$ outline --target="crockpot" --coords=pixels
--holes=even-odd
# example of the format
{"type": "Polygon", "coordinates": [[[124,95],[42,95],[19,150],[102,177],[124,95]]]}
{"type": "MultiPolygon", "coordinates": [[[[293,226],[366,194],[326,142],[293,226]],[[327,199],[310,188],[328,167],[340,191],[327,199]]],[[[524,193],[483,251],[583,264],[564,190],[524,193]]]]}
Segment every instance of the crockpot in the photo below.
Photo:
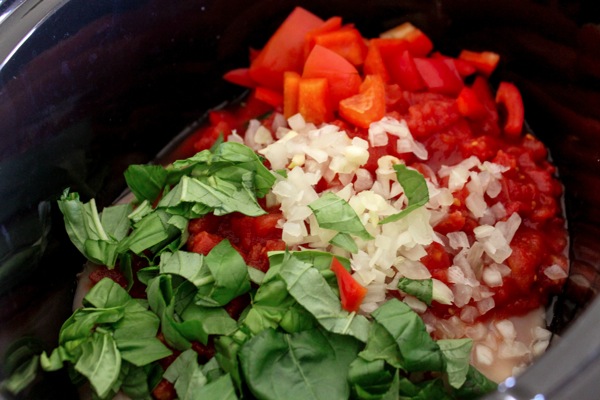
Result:
{"type": "MultiPolygon", "coordinates": [[[[408,20],[425,31],[442,51],[451,54],[462,48],[500,52],[502,62],[495,78],[514,81],[523,93],[528,125],[548,146],[565,188],[564,200],[570,236],[570,275],[563,293],[552,301],[547,320],[555,336],[548,352],[518,377],[507,379],[489,399],[596,399],[600,385],[600,300],[595,299],[600,283],[600,9],[600,3],[594,1],[510,0],[357,1],[211,0],[127,0],[0,0],[0,349],[1,381],[8,372],[6,357],[18,345],[27,342],[30,349],[54,348],[62,322],[70,315],[76,275],[84,261],[67,239],[55,201],[68,186],[87,198],[95,197],[100,207],[110,204],[124,189],[122,174],[128,164],[152,161],[186,129],[199,123],[207,110],[239,97],[242,90],[221,80],[223,72],[246,64],[249,47],[259,48],[295,5],[300,5],[323,17],[338,15],[356,24],[368,37],[408,20]]],[[[64,372],[44,374],[19,397],[35,399],[77,398],[64,372]]]]}

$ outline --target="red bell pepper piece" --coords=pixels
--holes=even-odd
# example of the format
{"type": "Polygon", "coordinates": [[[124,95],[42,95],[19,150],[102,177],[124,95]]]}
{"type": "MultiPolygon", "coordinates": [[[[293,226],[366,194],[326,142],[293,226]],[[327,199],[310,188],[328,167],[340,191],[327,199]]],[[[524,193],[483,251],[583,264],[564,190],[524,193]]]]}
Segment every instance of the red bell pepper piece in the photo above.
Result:
{"type": "Polygon", "coordinates": [[[500,58],[499,54],[489,51],[477,52],[466,50],[462,50],[459,55],[458,59],[466,61],[469,63],[485,76],[489,77],[496,68],[499,62],[500,58]]]}
{"type": "Polygon", "coordinates": [[[412,91],[418,91],[425,88],[425,84],[417,68],[413,58],[408,50],[403,51],[405,52],[395,54],[389,59],[388,66],[388,70],[392,82],[399,84],[403,90],[412,91]]]}
{"type": "Polygon", "coordinates": [[[368,128],[370,124],[383,118],[385,114],[385,85],[380,75],[367,75],[364,81],[361,85],[359,94],[353,96],[340,101],[339,110],[340,116],[349,122],[359,127],[368,128]]]}
{"type": "Polygon", "coordinates": [[[478,98],[474,90],[466,86],[464,86],[456,100],[457,107],[459,112],[464,116],[468,118],[475,119],[479,119],[484,118],[487,114],[486,109],[478,98]]]}
{"type": "Polygon", "coordinates": [[[371,75],[377,75],[381,76],[384,82],[389,82],[390,78],[388,73],[380,51],[378,47],[371,42],[368,48],[363,67],[364,74],[371,75]]]}
{"type": "Polygon", "coordinates": [[[249,72],[249,68],[240,68],[234,69],[229,71],[222,76],[227,81],[234,84],[249,88],[255,88],[257,85],[255,81],[251,77],[249,72]]]}
{"type": "Polygon", "coordinates": [[[308,32],[305,36],[304,55],[305,60],[310,53],[315,44],[315,37],[322,34],[339,30],[342,26],[342,18],[338,16],[334,16],[325,21],[322,25],[308,32]]]}
{"type": "Polygon", "coordinates": [[[470,63],[464,60],[447,56],[442,54],[438,52],[434,52],[431,56],[431,58],[437,58],[446,60],[450,60],[461,77],[465,78],[474,74],[477,72],[477,69],[470,63]]]}
{"type": "Polygon", "coordinates": [[[462,79],[456,70],[452,70],[445,60],[432,58],[415,58],[414,61],[418,71],[426,85],[431,92],[453,96],[458,95],[464,85],[462,79]]]}
{"type": "Polygon", "coordinates": [[[317,125],[333,119],[333,115],[328,80],[325,78],[301,78],[299,82],[298,93],[298,110],[307,122],[311,122],[317,125]]]}
{"type": "Polygon", "coordinates": [[[284,75],[284,83],[283,106],[283,114],[286,119],[298,113],[298,103],[299,83],[301,78],[299,74],[295,72],[291,71],[287,71],[284,75]]]}
{"type": "Polygon", "coordinates": [[[363,38],[359,31],[354,28],[344,28],[339,30],[320,34],[315,36],[314,39],[315,44],[329,49],[341,55],[351,63],[356,66],[362,65],[366,56],[367,51],[367,47],[363,38]]]}
{"type": "Polygon", "coordinates": [[[523,129],[524,119],[524,107],[521,94],[518,88],[514,84],[507,82],[501,82],[496,93],[496,102],[500,111],[504,117],[503,131],[509,136],[514,137],[521,135],[523,129]]]}
{"type": "Polygon", "coordinates": [[[424,57],[430,53],[433,48],[433,44],[429,37],[416,27],[409,22],[406,22],[379,35],[381,38],[396,39],[404,39],[408,44],[408,48],[412,55],[418,57],[424,57]]]}
{"type": "Polygon", "coordinates": [[[255,95],[257,99],[276,108],[280,107],[283,103],[283,97],[281,93],[264,87],[257,87],[255,90],[255,95]]]}
{"type": "Polygon", "coordinates": [[[358,72],[354,66],[343,57],[331,50],[316,44],[305,62],[302,78],[326,78],[328,82],[331,104],[334,110],[338,108],[339,101],[358,93],[360,85],[362,81],[358,72]]]}
{"type": "Polygon", "coordinates": [[[323,20],[304,9],[300,7],[296,7],[279,27],[250,65],[249,73],[252,79],[260,85],[273,90],[281,91],[283,87],[283,75],[285,71],[292,71],[301,72],[304,59],[304,53],[305,35],[312,30],[324,24],[323,20]]]}
{"type": "Polygon", "coordinates": [[[357,312],[367,292],[367,289],[358,283],[352,276],[348,270],[334,257],[331,264],[331,270],[335,273],[340,291],[341,303],[343,309],[350,312],[357,312]]]}

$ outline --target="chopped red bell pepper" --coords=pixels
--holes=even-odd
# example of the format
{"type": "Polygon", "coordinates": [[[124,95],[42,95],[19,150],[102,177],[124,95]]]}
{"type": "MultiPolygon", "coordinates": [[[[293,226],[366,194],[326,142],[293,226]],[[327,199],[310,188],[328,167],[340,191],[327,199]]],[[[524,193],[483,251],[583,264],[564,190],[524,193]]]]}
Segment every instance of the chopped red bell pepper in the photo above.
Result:
{"type": "Polygon", "coordinates": [[[433,58],[438,58],[446,60],[450,60],[456,69],[460,76],[464,78],[472,75],[476,73],[477,69],[470,63],[464,60],[447,56],[442,54],[443,53],[435,52],[430,56],[433,58]]]}
{"type": "Polygon", "coordinates": [[[298,95],[298,110],[307,122],[311,122],[318,125],[324,122],[329,121],[333,118],[328,80],[325,78],[301,78],[299,82],[298,95]]]}
{"type": "Polygon", "coordinates": [[[501,82],[496,93],[496,102],[500,111],[504,118],[504,123],[502,127],[505,134],[512,137],[520,136],[523,130],[524,118],[524,107],[521,94],[518,88],[514,84],[507,82],[501,82]]]}
{"type": "Polygon", "coordinates": [[[302,76],[304,78],[326,78],[328,82],[331,104],[334,110],[338,107],[339,101],[358,93],[360,85],[362,81],[357,69],[348,61],[345,58],[331,50],[316,44],[306,60],[302,76]]]}
{"type": "Polygon", "coordinates": [[[459,55],[458,59],[463,60],[468,62],[479,71],[479,72],[488,77],[491,75],[496,68],[499,62],[500,58],[499,54],[489,51],[477,52],[466,50],[462,50],[459,55]]]}
{"type": "Polygon", "coordinates": [[[276,108],[280,107],[283,103],[283,97],[281,93],[264,87],[257,87],[255,90],[255,95],[257,99],[276,108]]]}
{"type": "Polygon", "coordinates": [[[371,123],[382,119],[385,115],[385,85],[380,75],[367,75],[364,81],[361,85],[359,94],[353,96],[345,99],[340,102],[339,112],[341,117],[347,121],[359,127],[368,128],[371,123]]]}
{"type": "Polygon", "coordinates": [[[477,96],[473,89],[466,86],[464,86],[456,100],[457,107],[460,113],[464,116],[468,118],[475,119],[479,119],[484,118],[487,114],[486,109],[477,96]]]}
{"type": "Polygon", "coordinates": [[[234,69],[229,71],[222,76],[227,81],[234,84],[249,88],[253,88],[257,86],[256,82],[252,79],[249,72],[249,68],[240,68],[234,69]]]}
{"type": "Polygon", "coordinates": [[[283,114],[286,119],[298,113],[298,101],[299,83],[301,78],[299,74],[295,72],[291,71],[287,71],[284,75],[283,108],[283,114]]]}
{"type": "Polygon", "coordinates": [[[312,30],[323,25],[324,21],[308,11],[300,7],[296,7],[284,21],[250,65],[249,73],[252,79],[260,85],[270,89],[281,91],[283,87],[283,75],[285,71],[292,71],[301,72],[304,59],[304,47],[306,34],[312,30]]]}
{"type": "Polygon", "coordinates": [[[418,91],[425,88],[426,86],[417,68],[413,58],[408,50],[406,50],[401,53],[394,54],[388,61],[388,70],[392,82],[399,84],[403,90],[412,91],[418,91]]]}
{"type": "Polygon", "coordinates": [[[343,309],[350,312],[357,312],[367,292],[367,289],[358,283],[352,276],[348,270],[334,257],[331,264],[331,270],[335,273],[340,291],[341,303],[343,309]]]}
{"type": "Polygon", "coordinates": [[[381,76],[384,82],[389,82],[390,78],[388,73],[379,48],[375,45],[369,44],[363,67],[363,72],[368,75],[377,75],[381,76]]]}
{"type": "Polygon", "coordinates": [[[319,45],[329,49],[341,55],[351,63],[356,66],[363,65],[367,51],[367,47],[363,38],[359,31],[354,28],[344,28],[336,31],[323,33],[315,36],[314,39],[315,45],[319,45]]]}
{"type": "Polygon", "coordinates": [[[462,79],[456,70],[453,70],[445,60],[432,58],[415,58],[414,60],[416,67],[427,87],[431,92],[453,96],[458,94],[464,85],[462,79]]]}
{"type": "Polygon", "coordinates": [[[406,22],[379,35],[381,38],[396,39],[402,39],[407,41],[409,50],[413,56],[420,57],[424,57],[430,53],[433,48],[433,44],[429,37],[416,27],[409,22],[406,22]]]}
{"type": "Polygon", "coordinates": [[[310,53],[315,44],[315,37],[322,34],[339,30],[342,26],[342,18],[338,16],[334,16],[325,21],[322,25],[312,30],[305,35],[304,56],[305,60],[310,53]]]}

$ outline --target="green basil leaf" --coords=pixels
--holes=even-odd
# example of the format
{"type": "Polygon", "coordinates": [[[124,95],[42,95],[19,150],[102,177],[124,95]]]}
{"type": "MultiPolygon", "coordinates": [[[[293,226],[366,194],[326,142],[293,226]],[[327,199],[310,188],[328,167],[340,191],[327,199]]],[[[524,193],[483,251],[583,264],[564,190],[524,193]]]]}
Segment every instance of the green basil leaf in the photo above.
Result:
{"type": "Polygon", "coordinates": [[[336,335],[317,329],[290,334],[278,332],[271,329],[267,329],[249,340],[241,348],[239,354],[242,370],[252,394],[260,399],[306,398],[327,400],[348,398],[350,393],[347,377],[350,363],[357,355],[361,343],[350,336],[336,335]]]}
{"type": "Polygon", "coordinates": [[[130,366],[127,371],[119,388],[128,396],[133,399],[152,399],[148,382],[149,379],[148,374],[149,371],[145,368],[130,366]]]}
{"type": "Polygon", "coordinates": [[[185,309],[181,315],[182,321],[179,326],[179,331],[190,341],[195,340],[207,345],[209,335],[228,335],[234,332],[237,328],[237,323],[223,308],[203,307],[192,303],[185,309]]]}
{"type": "Polygon", "coordinates": [[[451,386],[455,388],[459,388],[465,383],[470,364],[469,363],[472,346],[472,339],[464,338],[466,339],[438,340],[437,343],[441,350],[445,360],[446,367],[446,371],[448,375],[448,381],[451,386]]]}
{"type": "Polygon", "coordinates": [[[376,361],[381,360],[396,368],[403,368],[402,357],[395,339],[384,326],[376,322],[374,322],[371,327],[367,343],[363,351],[361,351],[360,356],[367,361],[376,361]]]}
{"type": "Polygon", "coordinates": [[[248,273],[248,268],[243,258],[233,247],[228,240],[223,240],[207,254],[204,260],[211,274],[214,279],[214,283],[198,287],[197,304],[207,306],[222,306],[228,303],[235,298],[249,291],[250,289],[250,281],[248,273]]]}
{"type": "Polygon", "coordinates": [[[279,324],[288,310],[296,301],[291,297],[287,291],[285,282],[280,279],[275,279],[261,285],[258,289],[254,297],[252,307],[244,319],[244,323],[252,333],[257,334],[268,328],[276,328],[279,324]]]}
{"type": "Polygon", "coordinates": [[[238,398],[234,384],[230,375],[226,374],[219,377],[213,381],[208,383],[202,387],[194,394],[196,399],[200,400],[205,399],[233,400],[237,400],[238,398]]]}
{"type": "Polygon", "coordinates": [[[167,343],[172,347],[179,350],[185,350],[191,347],[191,343],[179,330],[179,323],[176,319],[175,307],[176,303],[175,289],[173,287],[173,280],[171,275],[167,274],[160,274],[149,282],[147,290],[148,300],[150,307],[155,314],[158,315],[161,321],[161,330],[167,343]]]}
{"type": "Polygon", "coordinates": [[[349,234],[340,232],[331,239],[329,243],[348,251],[353,254],[356,254],[358,251],[358,246],[354,240],[349,234]]]}
{"type": "Polygon", "coordinates": [[[394,400],[398,395],[398,388],[393,385],[395,378],[386,367],[383,360],[368,361],[359,356],[351,363],[349,371],[348,379],[352,386],[352,389],[355,395],[353,398],[368,399],[382,399],[388,392],[396,390],[394,400]]]}
{"type": "Polygon", "coordinates": [[[119,377],[121,365],[121,357],[114,340],[110,334],[104,334],[95,332],[90,339],[83,343],[81,347],[82,353],[74,368],[89,380],[92,387],[99,397],[105,397],[110,391],[112,387],[119,377]]]}
{"type": "Polygon", "coordinates": [[[353,336],[363,342],[367,341],[370,326],[368,320],[363,316],[343,310],[339,299],[318,270],[311,265],[301,261],[290,255],[280,268],[279,274],[286,284],[287,289],[297,302],[309,311],[326,330],[335,333],[353,336]]]}
{"type": "Polygon", "coordinates": [[[389,332],[396,342],[400,351],[402,358],[403,368],[410,372],[427,371],[444,371],[444,361],[441,350],[437,344],[430,336],[425,327],[424,323],[418,315],[408,306],[402,302],[396,299],[389,300],[372,313],[373,318],[389,332]]]}
{"type": "Polygon", "coordinates": [[[122,240],[128,233],[131,227],[130,224],[129,215],[133,210],[131,204],[120,204],[104,208],[100,214],[102,226],[104,227],[106,233],[111,237],[118,241],[122,240]]]}
{"type": "Polygon", "coordinates": [[[331,192],[327,192],[318,199],[308,205],[314,214],[320,227],[337,231],[343,233],[354,235],[364,240],[370,240],[374,238],[366,229],[353,209],[348,202],[331,192]]]}
{"type": "Polygon", "coordinates": [[[475,368],[474,366],[469,366],[465,382],[460,388],[455,390],[454,393],[456,398],[467,400],[473,400],[482,398],[483,396],[496,390],[498,385],[489,379],[475,368]]]}
{"type": "Polygon", "coordinates": [[[71,193],[66,189],[58,202],[58,206],[63,215],[65,224],[65,228],[71,241],[84,256],[94,263],[106,265],[110,267],[114,266],[116,258],[113,247],[117,240],[109,236],[103,225],[94,200],[84,204],[81,202],[77,193],[71,193]],[[92,251],[92,255],[88,253],[88,249],[92,251]],[[98,242],[105,242],[103,245],[98,242]],[[106,249],[108,253],[104,253],[106,249]]]}
{"type": "Polygon", "coordinates": [[[425,205],[429,200],[429,193],[425,179],[422,174],[415,170],[409,169],[403,164],[396,164],[394,167],[398,181],[403,188],[405,194],[408,199],[408,206],[400,212],[389,216],[380,221],[379,224],[383,224],[396,221],[402,218],[416,209],[425,205]]]}
{"type": "Polygon", "coordinates": [[[157,165],[130,165],[124,173],[125,179],[129,187],[139,201],[147,200],[151,202],[158,198],[167,183],[168,172],[161,166],[157,165]]]}
{"type": "Polygon", "coordinates": [[[433,298],[433,279],[422,279],[416,280],[404,277],[399,280],[397,287],[404,292],[415,297],[430,306],[433,298]]]}
{"type": "Polygon", "coordinates": [[[129,338],[116,340],[117,346],[121,354],[122,359],[127,361],[136,366],[141,367],[169,356],[172,354],[172,351],[167,347],[158,339],[155,337],[150,338],[129,338]]]}
{"type": "Polygon", "coordinates": [[[197,399],[197,393],[207,382],[207,378],[202,372],[197,360],[197,353],[190,349],[181,353],[173,363],[168,367],[163,376],[163,377],[174,385],[179,400],[197,399]]]}
{"type": "Polygon", "coordinates": [[[197,287],[209,284],[214,282],[214,277],[210,274],[210,270],[204,264],[204,256],[201,254],[184,251],[178,251],[174,253],[165,252],[161,254],[159,267],[162,274],[173,274],[181,276],[193,284],[197,287]]]}
{"type": "Polygon", "coordinates": [[[95,285],[92,288],[86,295],[83,300],[83,304],[97,308],[110,308],[124,306],[132,299],[126,291],[118,284],[109,278],[104,278],[95,285]]]}

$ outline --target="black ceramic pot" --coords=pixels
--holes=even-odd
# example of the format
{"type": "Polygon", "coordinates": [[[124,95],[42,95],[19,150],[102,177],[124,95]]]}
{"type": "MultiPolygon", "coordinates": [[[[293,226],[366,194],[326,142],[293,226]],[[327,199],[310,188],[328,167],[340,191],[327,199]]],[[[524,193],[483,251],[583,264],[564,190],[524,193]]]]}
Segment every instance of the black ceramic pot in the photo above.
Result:
{"type": "MultiPolygon", "coordinates": [[[[571,238],[571,274],[563,295],[556,302],[552,328],[562,339],[554,341],[551,350],[515,382],[507,381],[491,399],[532,398],[539,394],[548,399],[596,399],[600,385],[600,303],[594,300],[600,284],[600,24],[600,4],[593,0],[569,1],[539,0],[366,1],[200,0],[193,1],[119,0],[0,0],[0,361],[17,344],[26,341],[33,348],[54,348],[61,322],[70,314],[75,278],[83,260],[69,245],[55,201],[67,186],[89,198],[95,196],[100,206],[108,205],[125,187],[121,175],[127,164],[149,162],[179,132],[200,118],[206,110],[239,95],[241,91],[219,79],[224,71],[245,65],[249,46],[260,47],[294,5],[301,5],[323,17],[340,15],[371,36],[408,19],[431,36],[437,47],[450,54],[461,48],[496,50],[503,58],[497,77],[517,82],[522,91],[526,105],[526,117],[533,131],[549,146],[565,186],[565,199],[571,238]]],[[[75,398],[67,377],[59,373],[45,375],[22,397],[36,399],[75,398]]],[[[11,366],[4,361],[0,381],[11,366]]]]}

